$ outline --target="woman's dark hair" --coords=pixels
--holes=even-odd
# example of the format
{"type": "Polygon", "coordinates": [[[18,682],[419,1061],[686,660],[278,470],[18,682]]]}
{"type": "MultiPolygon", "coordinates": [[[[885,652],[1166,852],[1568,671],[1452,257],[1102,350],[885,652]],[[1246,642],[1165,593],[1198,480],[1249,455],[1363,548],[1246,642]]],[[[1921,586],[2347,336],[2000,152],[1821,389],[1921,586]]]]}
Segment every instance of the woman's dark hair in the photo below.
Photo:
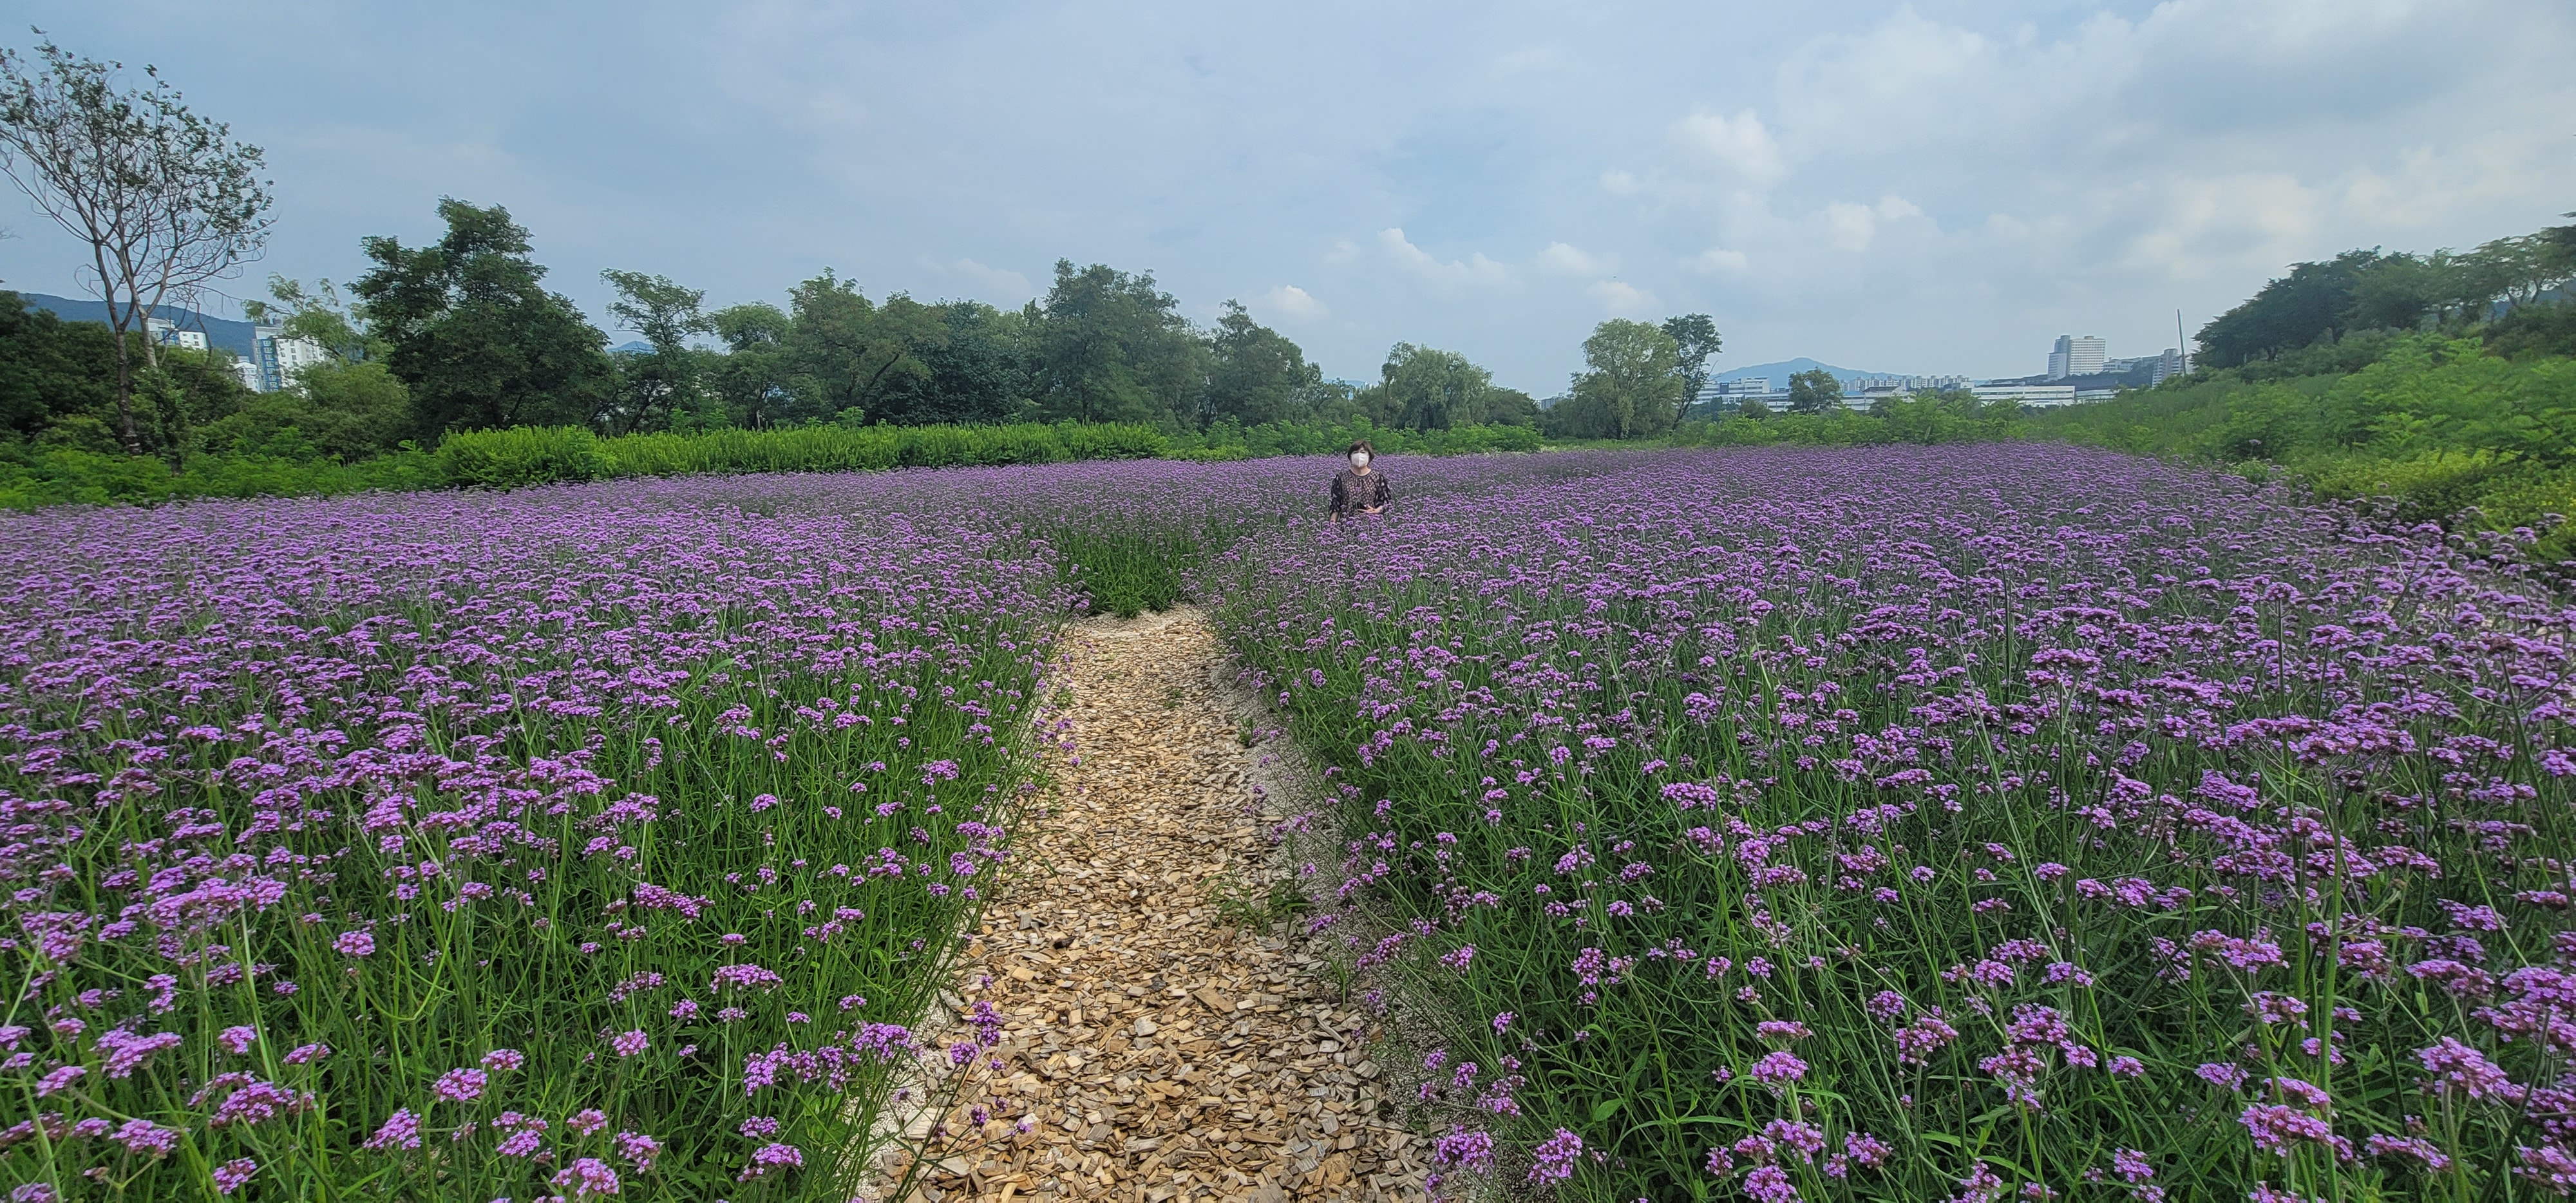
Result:
{"type": "Polygon", "coordinates": [[[1372,445],[1366,440],[1358,440],[1351,443],[1345,452],[1345,456],[1355,453],[1366,452],[1374,459],[1375,451],[1372,445]]]}

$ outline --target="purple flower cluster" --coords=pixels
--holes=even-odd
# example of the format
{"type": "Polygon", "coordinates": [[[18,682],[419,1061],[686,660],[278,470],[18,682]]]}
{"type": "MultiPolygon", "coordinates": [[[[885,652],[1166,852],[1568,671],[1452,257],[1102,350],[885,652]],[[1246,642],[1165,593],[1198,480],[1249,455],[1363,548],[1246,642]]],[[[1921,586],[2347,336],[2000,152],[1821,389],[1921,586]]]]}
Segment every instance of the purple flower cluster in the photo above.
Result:
{"type": "Polygon", "coordinates": [[[1029,791],[1037,693],[1057,624],[1075,601],[1061,565],[1008,516],[961,502],[992,482],[955,474],[657,482],[526,491],[52,512],[0,518],[0,962],[22,997],[0,1037],[0,1185],[98,1173],[138,1198],[225,1192],[314,1197],[432,1173],[457,1197],[632,1197],[642,1175],[783,1172],[794,1160],[713,1120],[753,1106],[732,1072],[752,1048],[776,1066],[757,1105],[816,1138],[847,1143],[914,1017],[832,1005],[841,998],[915,998],[1004,849],[1001,835],[1029,791]]]}
{"type": "Polygon", "coordinates": [[[2055,1198],[2095,1181],[2146,1197],[2241,1198],[2284,1182],[2309,1193],[2466,1194],[2575,1181],[2576,897],[2576,610],[2522,579],[2458,557],[2431,531],[2391,531],[2267,486],[2092,449],[1991,446],[1547,457],[1420,493],[1402,521],[1336,530],[1298,523],[1239,541],[1203,574],[1233,646],[1322,763],[1340,861],[1323,893],[1358,965],[1387,968],[1385,994],[1438,1018],[1445,1049],[1523,1081],[1492,1114],[1553,1180],[1589,1199],[1693,1197],[1717,1171],[1754,1197],[1791,1198],[1809,1182],[1771,1125],[1873,1137],[1836,1166],[1896,1198],[2055,1198]],[[1969,1158],[2000,1111],[2015,1114],[2014,1172],[1969,1158]],[[1470,947],[1515,973],[1453,972],[1470,947]]]}

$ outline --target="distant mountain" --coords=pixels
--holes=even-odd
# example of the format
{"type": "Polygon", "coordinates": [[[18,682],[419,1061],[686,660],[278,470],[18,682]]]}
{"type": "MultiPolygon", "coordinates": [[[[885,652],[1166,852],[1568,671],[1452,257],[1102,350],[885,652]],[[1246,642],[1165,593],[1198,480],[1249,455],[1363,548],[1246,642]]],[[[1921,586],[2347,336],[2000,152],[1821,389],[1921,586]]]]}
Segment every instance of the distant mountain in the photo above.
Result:
{"type": "Polygon", "coordinates": [[[1789,376],[1799,372],[1822,369],[1832,373],[1839,380],[1866,377],[1898,376],[1905,374],[1851,369],[1824,363],[1800,356],[1790,360],[1734,368],[1714,373],[1710,379],[1714,382],[1724,382],[1738,379],[1758,377],[1771,380],[1776,387],[1784,387],[1789,376]]]}
{"type": "MultiPolygon", "coordinates": [[[[204,331],[210,345],[230,351],[239,358],[250,359],[254,356],[253,323],[214,317],[170,306],[160,306],[153,315],[169,320],[181,329],[204,331]]],[[[106,324],[108,320],[106,303],[97,300],[65,298],[46,294],[21,293],[28,309],[49,311],[66,321],[86,321],[106,324]]]]}
{"type": "Polygon", "coordinates": [[[649,342],[634,340],[607,349],[609,354],[650,354],[655,348],[649,342]]]}

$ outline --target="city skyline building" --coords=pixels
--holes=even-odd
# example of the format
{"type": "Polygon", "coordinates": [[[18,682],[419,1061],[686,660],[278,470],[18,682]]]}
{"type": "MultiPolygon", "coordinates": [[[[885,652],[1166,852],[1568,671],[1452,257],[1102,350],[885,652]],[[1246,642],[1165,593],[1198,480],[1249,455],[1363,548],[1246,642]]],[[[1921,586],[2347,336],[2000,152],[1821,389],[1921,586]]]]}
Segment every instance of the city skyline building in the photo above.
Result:
{"type": "Polygon", "coordinates": [[[2170,378],[2188,373],[2187,359],[2179,348],[2167,348],[2154,361],[2152,384],[2160,385],[2170,378]]]}
{"type": "Polygon", "coordinates": [[[2107,358],[2107,341],[2099,336],[2088,336],[2059,335],[2048,358],[2047,379],[2056,380],[2077,376],[2098,374],[2103,371],[2107,358]]]}
{"type": "Polygon", "coordinates": [[[2015,385],[1979,385],[1970,390],[1982,401],[2010,400],[2027,407],[2053,407],[2073,404],[2077,399],[2076,390],[2072,385],[2056,384],[2019,384],[2015,385]]]}
{"type": "Polygon", "coordinates": [[[254,373],[243,373],[244,382],[260,393],[281,391],[300,368],[325,361],[329,354],[322,346],[308,339],[283,335],[282,325],[272,324],[254,327],[254,353],[253,365],[257,383],[252,385],[254,373]]]}
{"type": "Polygon", "coordinates": [[[146,317],[145,336],[160,346],[178,347],[203,352],[209,347],[207,336],[202,330],[182,330],[171,320],[159,317],[146,317]]]}

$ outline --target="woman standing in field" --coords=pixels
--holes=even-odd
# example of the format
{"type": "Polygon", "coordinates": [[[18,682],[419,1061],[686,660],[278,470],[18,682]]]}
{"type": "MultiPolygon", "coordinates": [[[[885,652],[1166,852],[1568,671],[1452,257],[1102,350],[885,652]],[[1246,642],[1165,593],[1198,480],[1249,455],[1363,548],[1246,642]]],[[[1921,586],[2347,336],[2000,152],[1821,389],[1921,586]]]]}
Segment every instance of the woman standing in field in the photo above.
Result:
{"type": "Polygon", "coordinates": [[[1385,476],[1370,467],[1374,452],[1370,443],[1362,440],[1351,443],[1346,453],[1351,466],[1336,475],[1332,484],[1330,518],[1337,523],[1346,517],[1382,514],[1391,500],[1391,488],[1385,476]]]}

